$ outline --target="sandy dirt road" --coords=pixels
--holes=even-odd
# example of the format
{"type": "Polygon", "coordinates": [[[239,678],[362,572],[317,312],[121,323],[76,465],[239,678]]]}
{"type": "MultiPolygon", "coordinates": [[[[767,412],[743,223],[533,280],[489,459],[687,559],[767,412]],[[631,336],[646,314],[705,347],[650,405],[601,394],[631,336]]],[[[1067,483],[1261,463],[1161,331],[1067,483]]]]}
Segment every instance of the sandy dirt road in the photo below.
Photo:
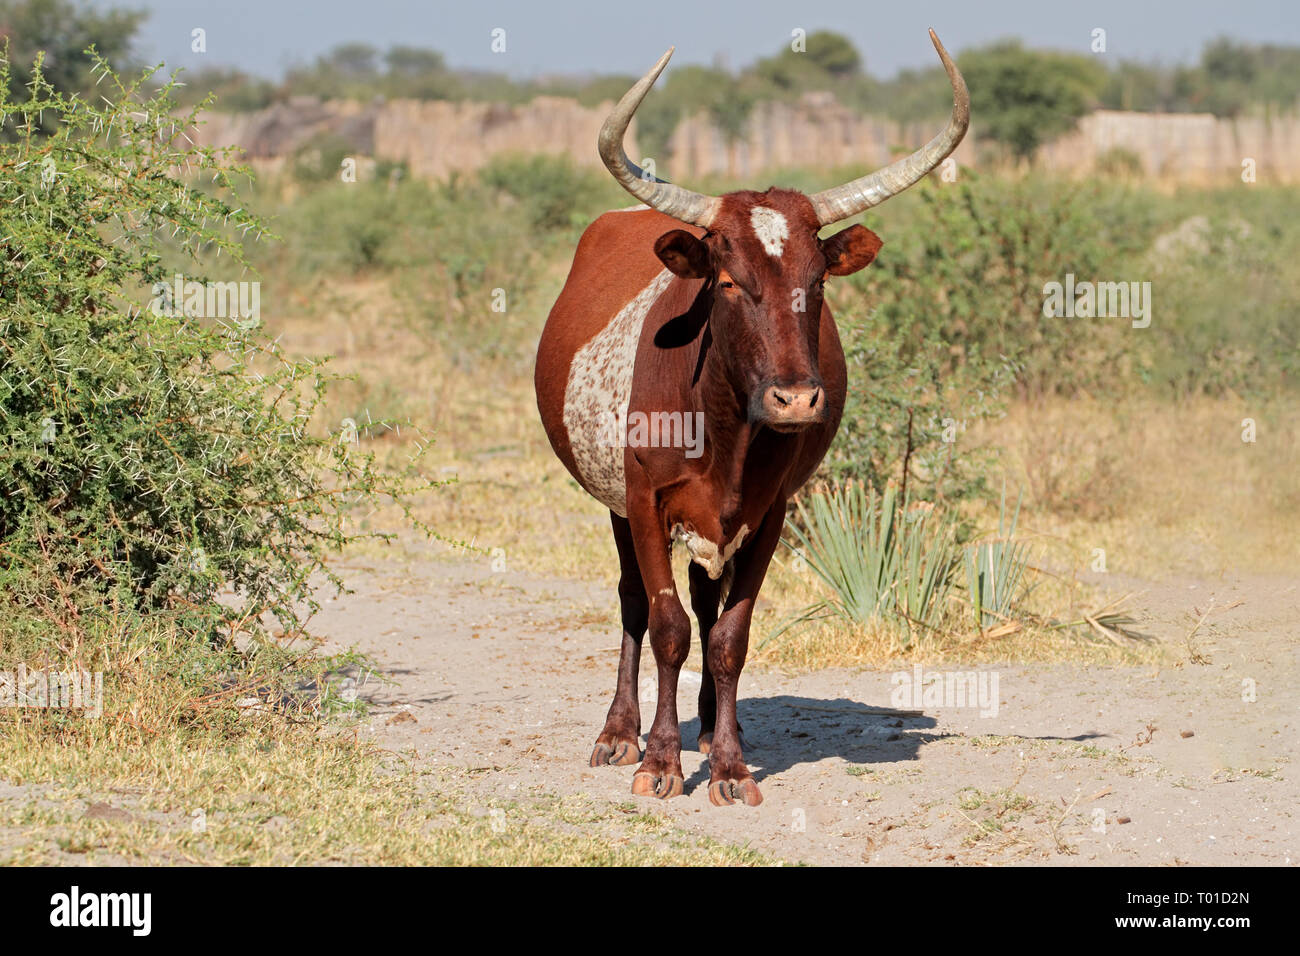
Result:
{"type": "MultiPolygon", "coordinates": [[[[1278,577],[1145,585],[1146,631],[1179,647],[1178,663],[1159,667],[1004,666],[980,668],[986,681],[997,675],[997,706],[895,706],[893,671],[831,670],[796,676],[749,668],[743,676],[739,712],[750,747],[745,754],[766,799],[759,808],[714,808],[707,799],[707,758],[695,751],[698,650],[694,650],[680,690],[686,796],[663,802],[630,796],[633,767],[586,766],[614,687],[618,640],[614,595],[600,587],[440,556],[393,563],[355,560],[341,570],[356,592],[327,601],[314,626],[333,643],[356,646],[374,657],[393,684],[366,681],[361,693],[374,704],[362,732],[384,747],[414,753],[430,766],[470,768],[469,799],[526,801],[532,796],[577,794],[667,814],[684,830],[755,848],[780,860],[821,864],[1295,864],[1300,858],[1297,712],[1300,706],[1300,581],[1278,577]],[[1202,627],[1191,650],[1181,648],[1193,606],[1204,608],[1211,597],[1218,606],[1241,602],[1202,627]]],[[[642,702],[643,732],[653,719],[653,703],[642,702]]],[[[647,640],[641,678],[654,673],[647,640]]]]}

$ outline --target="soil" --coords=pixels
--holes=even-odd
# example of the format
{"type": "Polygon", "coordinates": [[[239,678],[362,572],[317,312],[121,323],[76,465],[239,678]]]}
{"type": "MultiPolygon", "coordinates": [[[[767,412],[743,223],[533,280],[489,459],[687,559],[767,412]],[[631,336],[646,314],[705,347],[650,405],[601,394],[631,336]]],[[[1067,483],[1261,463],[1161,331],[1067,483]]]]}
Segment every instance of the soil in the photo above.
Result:
{"type": "MultiPolygon", "coordinates": [[[[750,847],[783,861],[819,864],[1291,864],[1300,859],[1296,813],[1300,797],[1295,767],[1300,666],[1300,579],[1262,576],[1215,580],[1113,581],[1122,590],[1140,589],[1144,631],[1170,644],[1171,664],[1131,668],[1014,664],[976,669],[988,688],[996,675],[998,707],[942,706],[960,701],[895,700],[895,671],[833,669],[795,676],[750,667],[742,677],[739,712],[749,746],[745,755],[765,798],[760,807],[713,807],[707,798],[708,760],[696,750],[697,654],[682,676],[680,698],[686,794],[666,801],[631,796],[632,766],[590,768],[587,762],[613,693],[619,641],[614,591],[576,580],[546,578],[444,555],[388,564],[355,562],[341,570],[356,592],[327,601],[314,629],[341,646],[356,646],[377,660],[391,684],[366,679],[360,693],[373,703],[364,728],[376,742],[434,767],[467,769],[470,800],[524,800],[545,795],[578,795],[667,815],[687,832],[750,847]]],[[[653,719],[653,663],[647,641],[642,666],[643,732],[653,719]]],[[[935,665],[925,675],[964,669],[935,665]]]]}

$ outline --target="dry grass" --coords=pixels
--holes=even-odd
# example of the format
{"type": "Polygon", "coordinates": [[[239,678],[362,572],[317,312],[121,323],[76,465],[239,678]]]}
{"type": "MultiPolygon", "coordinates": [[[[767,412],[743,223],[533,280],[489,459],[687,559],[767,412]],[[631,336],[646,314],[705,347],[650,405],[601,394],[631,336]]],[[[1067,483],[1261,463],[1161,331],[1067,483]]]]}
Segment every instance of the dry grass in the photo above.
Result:
{"type": "Polygon", "coordinates": [[[0,766],[6,768],[0,790],[0,865],[137,864],[273,865],[324,864],[371,865],[755,865],[770,861],[756,852],[687,834],[663,815],[640,808],[537,793],[509,802],[475,796],[465,771],[421,769],[410,754],[392,754],[356,740],[356,732],[324,732],[269,716],[255,717],[242,731],[217,734],[181,729],[142,737],[120,713],[51,731],[46,713],[0,714],[0,766]]]}
{"type": "MultiPolygon", "coordinates": [[[[137,864],[272,865],[332,864],[361,865],[756,865],[769,861],[756,852],[685,834],[661,815],[564,797],[507,802],[468,797],[453,776],[431,777],[406,768],[387,770],[379,761],[348,748],[316,740],[235,747],[219,753],[145,753],[136,768],[101,768],[111,779],[128,784],[101,790],[82,781],[23,788],[0,801],[0,865],[137,864]]],[[[42,775],[49,773],[50,755],[37,753],[42,775]]]]}
{"type": "Polygon", "coordinates": [[[1107,570],[1157,580],[1174,574],[1220,574],[1227,570],[1258,572],[1294,569],[1300,556],[1300,438],[1294,428],[1300,401],[1293,397],[1254,402],[1232,396],[1221,398],[1191,398],[1177,403],[1136,396],[1108,403],[1086,398],[1013,408],[1005,420],[977,429],[971,440],[998,446],[1009,478],[1027,490],[1022,526],[1038,536],[1057,569],[1090,568],[1095,547],[1105,549],[1107,570]],[[1242,442],[1242,420],[1255,419],[1258,439],[1253,443],[1242,442]]]}
{"type": "Polygon", "coordinates": [[[784,634],[764,645],[763,624],[775,623],[775,614],[755,621],[750,659],[753,665],[777,668],[787,673],[804,673],[828,667],[862,667],[881,671],[914,663],[972,666],[1007,662],[1069,662],[1088,665],[1112,665],[1135,664],[1164,658],[1165,650],[1158,645],[1136,643],[1120,646],[1081,639],[1077,634],[1028,625],[1005,637],[984,637],[955,630],[914,636],[905,647],[902,642],[906,634],[901,627],[888,621],[864,630],[837,621],[815,624],[784,634]]]}
{"type": "MultiPolygon", "coordinates": [[[[414,325],[382,282],[360,281],[334,286],[277,323],[287,350],[332,356],[333,370],[358,377],[336,389],[326,421],[351,417],[363,426],[369,419],[409,419],[435,440],[423,459],[434,478],[455,480],[427,498],[416,514],[448,539],[465,545],[463,553],[487,561],[498,548],[510,568],[544,575],[600,572],[614,563],[608,580],[617,581],[617,567],[606,510],[589,497],[555,460],[538,417],[532,385],[531,346],[521,347],[519,355],[485,359],[443,343],[414,325]]],[[[411,453],[409,436],[388,432],[375,445],[387,446],[395,461],[411,453]]],[[[362,527],[387,530],[399,527],[398,514],[381,510],[362,527]]]]}
{"type": "Polygon", "coordinates": [[[956,606],[938,628],[912,627],[888,618],[862,628],[832,617],[777,633],[789,613],[825,597],[821,585],[807,574],[796,574],[789,565],[775,564],[768,578],[752,630],[750,661],[796,674],[836,666],[888,669],[915,663],[973,665],[1007,662],[1075,663],[1095,665],[1135,664],[1163,659],[1167,652],[1160,644],[1123,639],[1107,641],[1086,625],[1065,628],[1049,626],[1048,620],[1079,622],[1083,615],[1105,603],[1090,587],[1065,588],[1057,579],[1048,579],[1023,603],[1033,616],[980,632],[967,608],[956,606]],[[1096,603],[1076,603],[1087,596],[1096,603]]]}

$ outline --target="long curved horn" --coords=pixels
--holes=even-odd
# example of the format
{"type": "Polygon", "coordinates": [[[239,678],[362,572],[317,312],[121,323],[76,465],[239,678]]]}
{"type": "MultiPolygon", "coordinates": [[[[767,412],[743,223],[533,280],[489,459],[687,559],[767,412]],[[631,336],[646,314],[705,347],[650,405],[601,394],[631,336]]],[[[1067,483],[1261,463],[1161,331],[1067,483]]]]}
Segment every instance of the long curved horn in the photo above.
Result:
{"type": "Polygon", "coordinates": [[[647,93],[669,61],[675,47],[669,49],[648,73],[625,94],[604,122],[598,138],[598,149],[603,162],[618,182],[630,193],[652,208],[672,217],[707,229],[715,218],[721,202],[719,198],[694,192],[650,176],[629,160],[623,148],[623,139],[631,118],[647,93]]]}
{"type": "Polygon", "coordinates": [[[952,116],[947,127],[926,145],[914,153],[868,175],[809,197],[822,226],[846,219],[881,203],[917,183],[942,162],[958,145],[968,129],[970,116],[969,94],[963,78],[932,28],[930,37],[949,77],[954,96],[952,116]]]}

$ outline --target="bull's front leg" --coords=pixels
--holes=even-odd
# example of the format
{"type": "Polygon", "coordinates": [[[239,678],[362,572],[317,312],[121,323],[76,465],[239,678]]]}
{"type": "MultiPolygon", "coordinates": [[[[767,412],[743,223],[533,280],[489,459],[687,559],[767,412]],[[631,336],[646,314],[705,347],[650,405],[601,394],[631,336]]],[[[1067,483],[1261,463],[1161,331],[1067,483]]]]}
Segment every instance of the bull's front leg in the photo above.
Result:
{"type": "Polygon", "coordinates": [[[628,514],[638,563],[649,600],[649,634],[658,674],[658,692],[655,717],[648,736],[644,758],[633,778],[632,790],[634,794],[666,798],[683,794],[684,778],[680,760],[681,744],[676,701],[679,672],[688,655],[690,643],[690,623],[676,590],[671,567],[671,541],[658,511],[654,493],[629,474],[628,489],[628,514]]]}
{"type": "Polygon", "coordinates": [[[734,559],[734,576],[724,609],[710,633],[707,652],[709,669],[716,685],[716,719],[712,744],[709,752],[710,770],[709,799],[718,806],[733,804],[739,799],[751,807],[762,803],[761,793],[744,761],[736,707],[739,678],[746,658],[754,603],[779,540],[785,517],[785,500],[778,500],[767,513],[757,534],[750,544],[739,551],[734,559]]]}

